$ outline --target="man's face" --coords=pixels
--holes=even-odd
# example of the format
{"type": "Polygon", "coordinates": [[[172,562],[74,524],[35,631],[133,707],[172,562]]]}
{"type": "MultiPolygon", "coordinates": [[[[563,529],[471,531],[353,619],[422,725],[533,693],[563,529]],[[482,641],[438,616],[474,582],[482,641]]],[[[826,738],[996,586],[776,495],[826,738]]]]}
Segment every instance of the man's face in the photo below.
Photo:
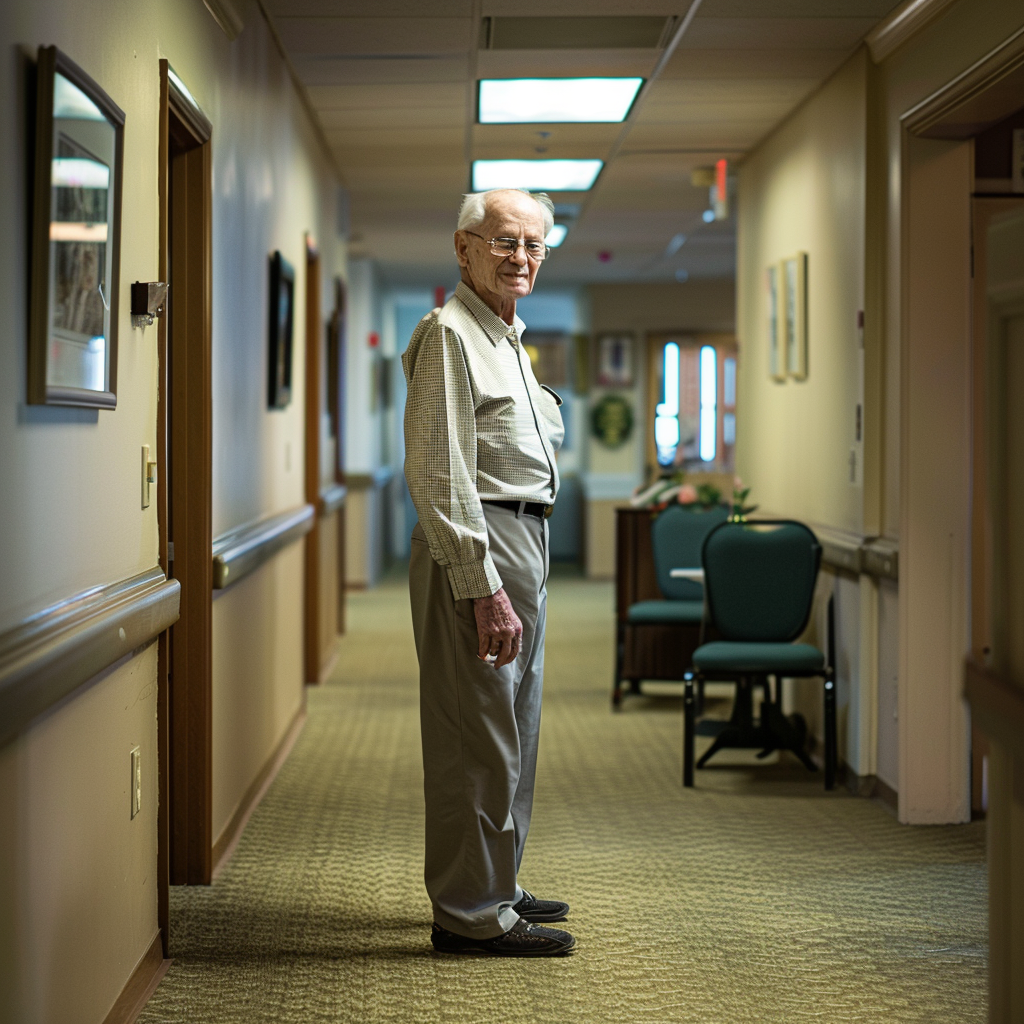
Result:
{"type": "Polygon", "coordinates": [[[531,293],[540,262],[527,258],[525,249],[521,247],[511,256],[504,258],[492,254],[486,238],[510,238],[544,242],[544,221],[540,205],[527,195],[517,192],[500,192],[489,196],[486,216],[482,224],[469,231],[457,231],[455,235],[456,252],[460,265],[468,275],[474,291],[482,298],[495,297],[505,304],[531,293]]]}

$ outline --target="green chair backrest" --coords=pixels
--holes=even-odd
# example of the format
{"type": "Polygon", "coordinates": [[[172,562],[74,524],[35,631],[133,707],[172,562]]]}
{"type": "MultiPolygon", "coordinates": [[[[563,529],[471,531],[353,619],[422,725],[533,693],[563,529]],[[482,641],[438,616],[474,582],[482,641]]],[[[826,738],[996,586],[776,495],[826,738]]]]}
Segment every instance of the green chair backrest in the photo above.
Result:
{"type": "Polygon", "coordinates": [[[755,642],[792,642],[803,632],[809,619],[821,557],[821,547],[812,531],[800,522],[784,520],[723,524],[706,536],[702,556],[710,618],[725,640],[755,642]]]}
{"type": "Polygon", "coordinates": [[[658,585],[664,597],[670,600],[703,600],[703,587],[699,582],[671,577],[670,573],[673,568],[699,568],[701,564],[701,552],[706,537],[717,526],[725,522],[729,514],[727,508],[720,506],[704,511],[691,511],[677,504],[668,507],[656,518],[652,526],[652,542],[658,585]]]}

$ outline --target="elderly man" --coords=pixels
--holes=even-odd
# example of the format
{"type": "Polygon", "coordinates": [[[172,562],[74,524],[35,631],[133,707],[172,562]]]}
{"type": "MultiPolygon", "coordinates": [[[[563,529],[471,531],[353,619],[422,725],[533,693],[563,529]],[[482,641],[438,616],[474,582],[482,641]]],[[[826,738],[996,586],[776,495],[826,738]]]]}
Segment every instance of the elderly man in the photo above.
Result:
{"type": "Polygon", "coordinates": [[[438,952],[512,956],[565,955],[576,943],[569,933],[537,923],[564,920],[570,907],[563,902],[537,899],[516,881],[532,811],[542,688],[548,558],[548,517],[559,486],[554,454],[564,437],[558,397],[537,383],[520,339],[525,325],[516,315],[516,300],[531,293],[552,223],[553,207],[548,197],[517,190],[495,190],[464,197],[454,241],[462,278],[451,301],[421,320],[402,359],[409,388],[405,422],[407,483],[420,520],[412,535],[410,593],[418,658],[426,814],[425,883],[433,906],[432,944],[438,952]]]}

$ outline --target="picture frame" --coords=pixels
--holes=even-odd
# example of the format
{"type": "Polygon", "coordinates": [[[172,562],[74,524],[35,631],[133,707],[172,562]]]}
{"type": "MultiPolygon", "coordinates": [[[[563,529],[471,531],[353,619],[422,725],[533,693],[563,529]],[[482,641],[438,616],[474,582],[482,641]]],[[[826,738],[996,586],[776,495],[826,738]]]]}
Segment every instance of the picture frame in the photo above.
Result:
{"type": "Polygon", "coordinates": [[[35,161],[32,216],[27,399],[28,403],[116,409],[122,193],[125,113],[88,74],[54,46],[39,48],[37,69],[35,161]]]}
{"type": "Polygon", "coordinates": [[[268,357],[269,407],[273,409],[283,409],[290,403],[292,392],[292,365],[295,291],[295,278],[293,266],[276,250],[270,258],[269,311],[268,336],[269,344],[268,357]]]}
{"type": "Polygon", "coordinates": [[[596,384],[600,387],[622,388],[627,389],[633,387],[633,335],[626,333],[611,333],[597,336],[597,363],[596,384]]]}
{"type": "Polygon", "coordinates": [[[767,331],[769,374],[774,381],[783,382],[788,378],[782,337],[780,307],[780,284],[783,274],[782,263],[769,265],[766,271],[767,303],[767,331]]]}
{"type": "Polygon", "coordinates": [[[787,375],[794,380],[805,380],[808,375],[808,332],[807,299],[808,257],[806,252],[801,252],[782,261],[782,303],[783,337],[785,341],[785,366],[787,375]]]}

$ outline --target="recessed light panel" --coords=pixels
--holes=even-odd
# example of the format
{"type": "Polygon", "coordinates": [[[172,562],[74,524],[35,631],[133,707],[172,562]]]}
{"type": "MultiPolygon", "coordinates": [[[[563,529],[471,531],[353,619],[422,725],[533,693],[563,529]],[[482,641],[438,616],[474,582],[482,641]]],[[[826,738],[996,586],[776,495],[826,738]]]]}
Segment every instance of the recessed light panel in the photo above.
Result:
{"type": "Polygon", "coordinates": [[[642,78],[538,78],[524,79],[480,80],[479,85],[479,124],[540,123],[620,122],[624,120],[643,82],[642,78]]]}
{"type": "Polygon", "coordinates": [[[598,159],[509,160],[477,160],[472,163],[472,189],[476,191],[498,188],[519,188],[538,191],[586,191],[592,187],[603,165],[603,161],[598,159]]]}
{"type": "Polygon", "coordinates": [[[545,242],[549,247],[554,248],[560,246],[564,240],[566,236],[568,228],[563,224],[554,224],[551,230],[545,238],[545,242]]]}

